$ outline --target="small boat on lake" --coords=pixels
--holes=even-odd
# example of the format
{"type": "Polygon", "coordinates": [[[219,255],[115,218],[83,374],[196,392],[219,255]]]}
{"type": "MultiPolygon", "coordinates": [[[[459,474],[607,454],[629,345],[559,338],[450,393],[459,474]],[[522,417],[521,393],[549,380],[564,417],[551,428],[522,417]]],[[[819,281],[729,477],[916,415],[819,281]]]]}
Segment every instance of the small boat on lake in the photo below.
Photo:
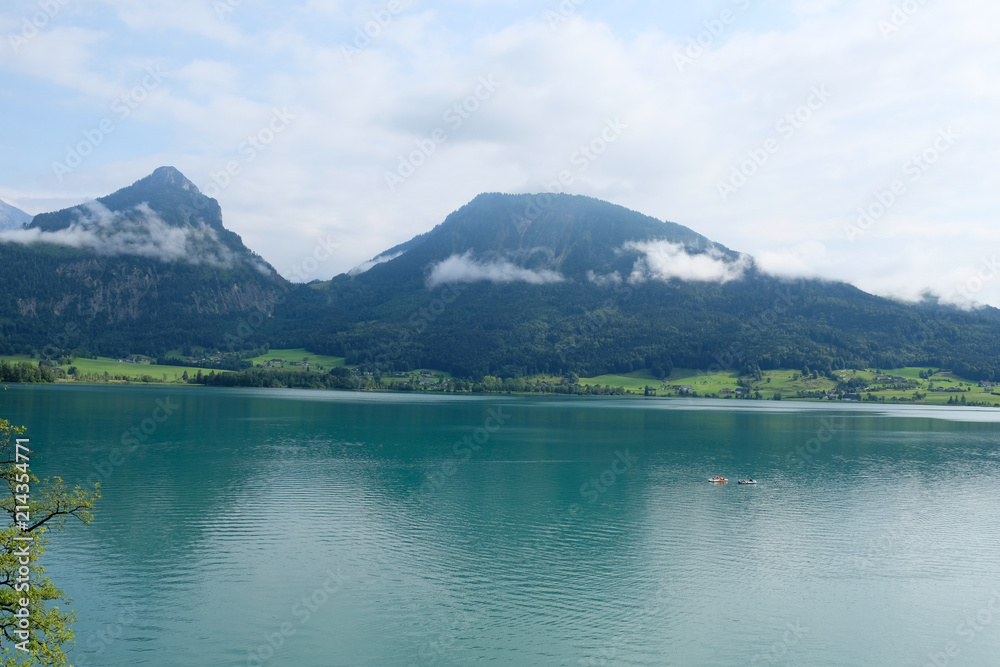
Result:
{"type": "Polygon", "coordinates": [[[727,483],[728,479],[720,476],[716,476],[707,480],[711,483],[727,483]]]}
{"type": "Polygon", "coordinates": [[[738,484],[755,485],[757,484],[757,481],[751,478],[752,479],[742,479],[738,480],[738,484]]]}

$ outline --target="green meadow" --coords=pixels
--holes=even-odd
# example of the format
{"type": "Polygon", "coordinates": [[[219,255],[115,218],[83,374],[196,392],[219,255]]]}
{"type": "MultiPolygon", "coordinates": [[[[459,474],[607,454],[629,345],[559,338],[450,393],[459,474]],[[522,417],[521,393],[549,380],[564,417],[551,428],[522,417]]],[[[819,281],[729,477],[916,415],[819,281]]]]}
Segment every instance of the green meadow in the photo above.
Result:
{"type": "Polygon", "coordinates": [[[66,372],[71,366],[75,366],[79,375],[99,374],[122,375],[132,379],[137,380],[145,376],[151,376],[155,381],[166,382],[182,381],[185,370],[189,375],[196,375],[199,370],[206,374],[213,371],[209,369],[205,369],[160,365],[154,363],[146,364],[119,363],[116,359],[99,357],[95,359],[77,358],[70,364],[59,366],[66,372]]]}
{"type": "MultiPolygon", "coordinates": [[[[980,403],[1000,407],[1000,396],[978,386],[978,382],[959,377],[948,371],[936,373],[930,380],[918,377],[926,368],[911,367],[898,369],[843,370],[835,372],[842,382],[857,377],[871,382],[879,375],[889,375],[912,379],[920,384],[916,389],[875,391],[871,394],[880,402],[913,402],[930,405],[944,405],[964,399],[968,403],[980,403]],[[957,388],[958,392],[931,392],[930,387],[957,388]],[[921,396],[914,400],[917,391],[921,396]]],[[[581,385],[620,387],[634,394],[643,394],[647,386],[659,396],[676,396],[673,385],[689,385],[701,397],[726,397],[725,388],[735,392],[739,379],[734,373],[700,374],[696,369],[676,369],[667,380],[659,380],[647,369],[624,374],[611,374],[579,379],[581,385]]],[[[72,363],[59,366],[65,372],[73,365],[82,381],[99,381],[106,377],[113,381],[161,382],[183,382],[183,374],[231,372],[204,368],[190,368],[155,364],[123,363],[111,358],[100,357],[96,359],[76,358],[72,363]]],[[[763,371],[761,380],[752,382],[750,390],[768,401],[780,393],[782,400],[818,400],[814,398],[800,398],[798,393],[825,392],[834,390],[838,384],[824,376],[813,378],[794,370],[763,371]]],[[[345,365],[345,358],[313,354],[302,348],[273,350],[250,361],[257,367],[277,359],[283,361],[283,370],[306,371],[305,365],[291,366],[292,362],[309,364],[309,370],[322,372],[345,365]]],[[[385,375],[382,380],[392,384],[429,378],[453,379],[450,373],[432,369],[416,369],[400,377],[385,375]],[[426,370],[431,376],[421,375],[426,370]]],[[[25,361],[38,362],[25,355],[0,355],[0,360],[15,363],[25,361]]],[[[557,384],[562,378],[554,376],[535,376],[531,379],[545,379],[557,384]]],[[[870,393],[860,392],[866,402],[870,393]]]]}
{"type": "MultiPolygon", "coordinates": [[[[896,376],[914,380],[920,384],[918,388],[903,390],[887,390],[871,392],[876,400],[914,402],[914,393],[922,394],[916,403],[933,405],[947,405],[949,400],[960,401],[963,396],[968,403],[1000,404],[1000,396],[992,394],[991,390],[979,387],[977,382],[960,377],[948,371],[936,373],[931,379],[921,379],[920,375],[926,368],[911,367],[898,369],[843,370],[835,372],[842,382],[856,377],[872,382],[879,375],[896,376]],[[930,387],[959,388],[962,392],[931,392],[930,387]]],[[[580,379],[581,385],[621,387],[634,393],[644,392],[646,387],[656,390],[657,395],[675,395],[674,385],[690,385],[698,396],[724,396],[723,389],[737,390],[739,377],[735,373],[700,374],[694,369],[676,369],[668,379],[661,381],[645,370],[626,374],[608,375],[580,379]]],[[[817,378],[805,377],[797,370],[772,370],[762,372],[762,379],[752,383],[751,392],[760,392],[763,399],[773,399],[777,393],[785,400],[818,400],[798,397],[799,392],[833,391],[838,384],[823,375],[817,378]]],[[[867,399],[869,392],[862,392],[862,396],[867,399]]]]}
{"type": "Polygon", "coordinates": [[[292,362],[300,363],[307,362],[312,370],[318,370],[318,366],[326,370],[345,365],[345,358],[314,354],[304,349],[273,349],[262,355],[249,360],[256,366],[261,366],[276,358],[284,362],[283,368],[287,370],[305,370],[305,366],[291,366],[292,362]]]}
{"type": "MultiPolygon", "coordinates": [[[[204,373],[212,372],[211,369],[185,368],[173,366],[159,365],[154,363],[146,364],[120,363],[115,359],[104,357],[98,357],[97,359],[83,358],[75,358],[72,363],[57,366],[64,371],[68,371],[70,367],[76,367],[78,376],[89,375],[103,376],[106,372],[110,377],[123,376],[130,380],[141,381],[144,375],[156,382],[169,382],[182,381],[183,372],[187,371],[189,375],[196,375],[199,369],[204,373]]],[[[23,361],[28,361],[37,365],[37,361],[25,355],[15,355],[13,356],[0,356],[0,360],[16,363],[23,361]]]]}

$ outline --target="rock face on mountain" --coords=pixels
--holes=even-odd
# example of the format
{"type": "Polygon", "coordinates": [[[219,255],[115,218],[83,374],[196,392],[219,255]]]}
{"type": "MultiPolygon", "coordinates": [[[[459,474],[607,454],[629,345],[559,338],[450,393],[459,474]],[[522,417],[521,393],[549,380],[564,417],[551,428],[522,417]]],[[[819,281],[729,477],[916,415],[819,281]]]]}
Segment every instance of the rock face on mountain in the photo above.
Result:
{"type": "Polygon", "coordinates": [[[5,202],[0,201],[0,231],[19,229],[23,227],[31,220],[31,216],[25,212],[5,202]]]}
{"type": "Polygon", "coordinates": [[[224,227],[218,202],[205,196],[175,168],[162,166],[149,176],[110,195],[72,208],[36,216],[14,242],[0,235],[0,273],[7,288],[0,297],[0,345],[10,349],[25,345],[40,347],[56,339],[63,342],[67,331],[74,332],[69,343],[58,347],[115,355],[141,351],[151,355],[185,343],[218,347],[225,339],[242,346],[256,339],[237,324],[253,313],[255,321],[265,317],[290,286],[268,264],[242,244],[240,237],[224,227]]]}

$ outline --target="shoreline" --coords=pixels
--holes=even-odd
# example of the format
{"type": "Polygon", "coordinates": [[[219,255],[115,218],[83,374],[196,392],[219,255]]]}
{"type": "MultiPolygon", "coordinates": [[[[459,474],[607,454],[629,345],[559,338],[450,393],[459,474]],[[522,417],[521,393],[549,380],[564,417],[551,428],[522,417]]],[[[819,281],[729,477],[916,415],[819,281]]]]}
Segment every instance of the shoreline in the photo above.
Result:
{"type": "Polygon", "coordinates": [[[778,400],[771,398],[738,398],[700,395],[692,396],[672,396],[644,395],[630,391],[619,394],[597,394],[582,392],[470,391],[457,391],[397,389],[385,388],[368,389],[289,387],[216,386],[190,382],[125,380],[93,381],[58,379],[53,382],[4,382],[3,385],[79,386],[84,387],[117,386],[184,387],[212,389],[259,389],[321,391],[363,394],[478,396],[542,396],[565,397],[679,401],[702,400],[716,402],[730,402],[737,405],[743,404],[806,403],[847,406],[863,405],[872,406],[906,406],[951,408],[952,407],[1000,410],[1000,400],[989,404],[973,401],[962,403],[946,404],[922,401],[891,399],[880,401],[852,400],[827,400],[808,397],[783,397],[778,400]]]}

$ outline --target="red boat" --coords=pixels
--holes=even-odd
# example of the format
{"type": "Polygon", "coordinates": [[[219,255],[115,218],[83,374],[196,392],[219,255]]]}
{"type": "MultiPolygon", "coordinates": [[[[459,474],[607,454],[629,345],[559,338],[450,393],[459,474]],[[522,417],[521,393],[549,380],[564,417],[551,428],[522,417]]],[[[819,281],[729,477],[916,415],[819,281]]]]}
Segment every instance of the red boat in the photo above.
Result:
{"type": "Polygon", "coordinates": [[[711,483],[727,483],[728,479],[720,476],[716,476],[707,480],[711,483]]]}

